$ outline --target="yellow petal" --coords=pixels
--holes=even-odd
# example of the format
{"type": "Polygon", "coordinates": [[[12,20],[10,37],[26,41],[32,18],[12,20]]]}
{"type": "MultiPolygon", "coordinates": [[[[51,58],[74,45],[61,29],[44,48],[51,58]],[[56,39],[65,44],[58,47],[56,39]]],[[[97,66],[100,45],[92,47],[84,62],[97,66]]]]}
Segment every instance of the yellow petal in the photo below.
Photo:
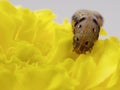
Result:
{"type": "Polygon", "coordinates": [[[100,31],[100,35],[105,36],[107,36],[107,33],[101,26],[100,31]]]}

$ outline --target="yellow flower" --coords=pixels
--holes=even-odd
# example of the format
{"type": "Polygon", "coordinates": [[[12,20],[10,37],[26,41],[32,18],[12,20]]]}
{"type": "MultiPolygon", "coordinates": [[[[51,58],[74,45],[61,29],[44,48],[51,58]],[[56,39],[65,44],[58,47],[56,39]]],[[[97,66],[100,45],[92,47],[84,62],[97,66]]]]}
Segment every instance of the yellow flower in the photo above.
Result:
{"type": "MultiPolygon", "coordinates": [[[[109,37],[105,39],[99,39],[95,44],[91,52],[84,54],[79,55],[73,52],[72,41],[73,34],[72,33],[71,24],[65,19],[63,23],[59,24],[54,21],[55,15],[51,10],[44,10],[32,11],[26,8],[12,6],[8,1],[2,0],[0,3],[0,90],[120,90],[120,41],[115,37],[109,37]]],[[[101,34],[107,35],[106,33],[101,27],[101,34]]]]}

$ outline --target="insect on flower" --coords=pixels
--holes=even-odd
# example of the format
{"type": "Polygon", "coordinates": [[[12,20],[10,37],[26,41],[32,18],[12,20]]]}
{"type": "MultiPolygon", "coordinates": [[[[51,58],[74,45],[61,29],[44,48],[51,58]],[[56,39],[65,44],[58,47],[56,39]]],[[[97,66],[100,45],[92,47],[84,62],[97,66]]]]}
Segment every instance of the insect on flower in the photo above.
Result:
{"type": "Polygon", "coordinates": [[[95,11],[85,10],[79,10],[73,14],[72,19],[72,27],[74,35],[73,40],[73,47],[74,49],[72,50],[79,54],[82,53],[86,53],[86,51],[90,51],[92,48],[95,42],[98,38],[99,36],[100,28],[103,24],[103,17],[99,13],[95,11]]]}

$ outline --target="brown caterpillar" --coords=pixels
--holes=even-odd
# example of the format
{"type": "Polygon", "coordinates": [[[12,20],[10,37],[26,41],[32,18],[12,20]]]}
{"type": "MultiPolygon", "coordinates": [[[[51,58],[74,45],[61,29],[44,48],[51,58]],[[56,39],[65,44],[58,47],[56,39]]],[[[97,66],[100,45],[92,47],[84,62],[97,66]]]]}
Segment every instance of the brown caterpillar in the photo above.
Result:
{"type": "Polygon", "coordinates": [[[103,17],[99,13],[95,11],[85,10],[79,10],[73,14],[72,19],[72,26],[74,35],[73,40],[73,48],[75,52],[79,54],[81,53],[85,53],[86,51],[90,51],[93,46],[95,42],[98,38],[99,36],[100,28],[103,24],[103,17]]]}

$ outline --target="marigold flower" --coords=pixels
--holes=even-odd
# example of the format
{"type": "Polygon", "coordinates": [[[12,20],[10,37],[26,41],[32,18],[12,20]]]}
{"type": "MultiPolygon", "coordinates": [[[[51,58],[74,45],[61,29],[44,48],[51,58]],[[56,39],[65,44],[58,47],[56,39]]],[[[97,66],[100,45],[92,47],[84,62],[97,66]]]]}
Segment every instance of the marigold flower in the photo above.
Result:
{"type": "MultiPolygon", "coordinates": [[[[26,8],[16,7],[11,4],[7,1],[3,0],[5,1],[0,1],[0,58],[0,90],[120,90],[120,42],[117,38],[112,36],[104,39],[99,39],[95,44],[91,52],[84,54],[79,55],[72,51],[73,50],[72,43],[72,39],[73,35],[72,33],[71,24],[65,19],[63,23],[59,24],[54,21],[55,15],[51,10],[44,10],[32,11],[26,8]]],[[[101,34],[106,35],[106,33],[101,26],[101,34]]]]}

